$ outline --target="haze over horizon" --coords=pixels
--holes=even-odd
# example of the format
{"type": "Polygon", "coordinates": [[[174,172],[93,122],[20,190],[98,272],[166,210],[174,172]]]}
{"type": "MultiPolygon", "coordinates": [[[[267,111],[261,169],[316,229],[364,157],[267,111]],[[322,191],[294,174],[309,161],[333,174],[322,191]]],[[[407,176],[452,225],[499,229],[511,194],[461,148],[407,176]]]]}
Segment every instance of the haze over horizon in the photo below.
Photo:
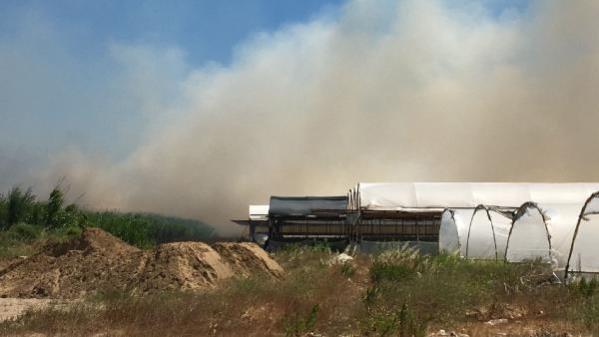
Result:
{"type": "Polygon", "coordinates": [[[598,135],[593,128],[599,123],[599,69],[598,2],[589,1],[390,1],[261,1],[220,3],[183,1],[174,6],[152,1],[79,5],[71,2],[8,1],[0,4],[0,161],[0,192],[16,185],[33,186],[37,193],[44,194],[63,176],[67,179],[72,197],[85,194],[81,202],[88,207],[156,212],[203,219],[228,234],[236,229],[227,219],[246,216],[249,203],[266,203],[270,195],[340,194],[359,181],[599,181],[598,135]]]}

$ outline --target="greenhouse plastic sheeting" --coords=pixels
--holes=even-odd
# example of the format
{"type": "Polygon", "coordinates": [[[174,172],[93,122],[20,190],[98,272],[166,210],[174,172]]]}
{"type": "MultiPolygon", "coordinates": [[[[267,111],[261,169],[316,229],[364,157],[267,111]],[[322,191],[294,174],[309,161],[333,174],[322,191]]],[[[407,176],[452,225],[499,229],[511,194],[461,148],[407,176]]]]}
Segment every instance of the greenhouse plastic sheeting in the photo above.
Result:
{"type": "Polygon", "coordinates": [[[517,207],[528,201],[550,204],[565,203],[574,204],[578,203],[582,205],[589,195],[599,189],[599,184],[595,183],[361,183],[351,192],[352,198],[352,207],[356,208],[359,204],[360,208],[371,210],[398,210],[417,207],[450,208],[469,207],[473,208],[481,204],[489,205],[517,207]]]}
{"type": "Polygon", "coordinates": [[[528,260],[533,260],[540,259],[545,262],[551,262],[550,247],[550,242],[543,212],[533,204],[527,204],[518,210],[518,214],[514,221],[508,242],[508,246],[506,252],[506,260],[510,262],[522,262],[528,260]]]}
{"type": "Polygon", "coordinates": [[[310,197],[286,197],[272,196],[270,199],[269,215],[274,216],[303,216],[310,215],[319,210],[332,211],[343,211],[347,210],[348,202],[348,196],[342,196],[310,197]]]}
{"type": "Polygon", "coordinates": [[[599,194],[595,193],[588,201],[585,205],[581,213],[578,224],[578,230],[573,241],[568,268],[568,273],[574,272],[591,273],[599,273],[599,194]]]}
{"type": "Polygon", "coordinates": [[[475,209],[446,209],[442,215],[439,236],[439,252],[454,253],[459,252],[460,256],[465,256],[466,250],[466,244],[468,229],[474,210],[475,209]]]}
{"type": "Polygon", "coordinates": [[[519,262],[538,259],[552,263],[555,269],[564,269],[566,264],[581,207],[580,204],[542,204],[526,203],[521,207],[515,220],[508,242],[508,247],[506,253],[506,259],[511,262],[519,262]]]}
{"type": "Polygon", "coordinates": [[[472,217],[467,238],[466,257],[477,259],[504,259],[505,249],[512,221],[511,217],[502,212],[492,208],[488,208],[484,206],[478,206],[472,217]]]}

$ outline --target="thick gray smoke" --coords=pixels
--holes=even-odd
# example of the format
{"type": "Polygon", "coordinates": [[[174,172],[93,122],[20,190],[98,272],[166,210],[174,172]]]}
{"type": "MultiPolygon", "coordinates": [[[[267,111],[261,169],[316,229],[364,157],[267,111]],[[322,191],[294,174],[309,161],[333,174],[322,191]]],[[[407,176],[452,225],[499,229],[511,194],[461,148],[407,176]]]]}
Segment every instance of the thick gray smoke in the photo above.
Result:
{"type": "Polygon", "coordinates": [[[224,233],[235,229],[227,219],[246,216],[248,203],[267,203],[269,195],[341,194],[359,181],[599,181],[599,135],[596,131],[599,121],[599,1],[541,1],[533,3],[527,12],[507,11],[498,15],[473,2],[403,1],[397,3],[354,0],[345,5],[339,16],[320,16],[307,23],[288,26],[274,33],[255,36],[238,49],[233,64],[225,68],[211,66],[190,72],[180,86],[180,99],[158,129],[148,133],[143,145],[122,162],[100,162],[83,154],[69,153],[57,158],[41,177],[52,183],[60,176],[67,176],[75,193],[85,192],[85,203],[94,207],[152,211],[196,217],[218,224],[224,233]]]}

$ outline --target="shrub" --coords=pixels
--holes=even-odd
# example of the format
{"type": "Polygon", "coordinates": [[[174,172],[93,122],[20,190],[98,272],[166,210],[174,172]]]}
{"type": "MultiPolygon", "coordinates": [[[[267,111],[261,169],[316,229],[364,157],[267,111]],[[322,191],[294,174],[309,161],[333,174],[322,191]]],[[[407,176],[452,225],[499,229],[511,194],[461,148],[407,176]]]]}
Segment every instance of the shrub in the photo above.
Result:
{"type": "Polygon", "coordinates": [[[309,313],[305,317],[300,315],[302,313],[294,313],[289,317],[284,318],[284,328],[286,336],[293,337],[305,335],[304,334],[311,331],[315,326],[319,309],[319,305],[315,303],[312,307],[309,313]]]}
{"type": "Polygon", "coordinates": [[[39,238],[42,230],[40,227],[24,223],[18,223],[10,228],[10,231],[15,239],[27,241],[31,241],[39,238]]]}
{"type": "Polygon", "coordinates": [[[46,217],[45,222],[46,226],[51,228],[56,227],[62,224],[63,216],[61,214],[64,202],[64,194],[57,185],[51,192],[46,207],[46,217]]]}
{"type": "Polygon", "coordinates": [[[6,224],[9,227],[19,222],[27,222],[30,215],[30,212],[34,205],[35,199],[31,189],[29,189],[25,192],[22,191],[20,187],[13,187],[9,192],[7,197],[6,224]]]}
{"type": "Polygon", "coordinates": [[[356,270],[354,266],[350,263],[345,263],[341,265],[340,269],[342,274],[347,277],[352,277],[355,273],[356,270]]]}
{"type": "Polygon", "coordinates": [[[126,242],[141,248],[148,248],[157,244],[179,241],[204,241],[210,238],[213,233],[213,229],[209,226],[199,221],[151,214],[104,212],[94,212],[88,211],[82,213],[85,223],[89,226],[101,228],[114,235],[126,242]]]}
{"type": "Polygon", "coordinates": [[[583,297],[588,298],[592,297],[596,292],[599,287],[599,283],[596,278],[592,278],[589,282],[584,278],[583,278],[577,283],[573,283],[572,286],[574,289],[576,291],[583,296],[583,297]]]}
{"type": "Polygon", "coordinates": [[[411,315],[419,322],[433,321],[443,323],[461,319],[468,308],[484,305],[490,305],[497,301],[510,301],[514,294],[524,294],[528,296],[544,289],[528,281],[541,274],[551,275],[551,271],[547,266],[534,262],[527,264],[511,264],[493,261],[473,261],[459,258],[453,255],[421,256],[409,250],[401,250],[382,254],[375,258],[371,271],[373,286],[366,299],[366,303],[370,311],[391,315],[402,310],[404,304],[408,307],[411,315]]]}

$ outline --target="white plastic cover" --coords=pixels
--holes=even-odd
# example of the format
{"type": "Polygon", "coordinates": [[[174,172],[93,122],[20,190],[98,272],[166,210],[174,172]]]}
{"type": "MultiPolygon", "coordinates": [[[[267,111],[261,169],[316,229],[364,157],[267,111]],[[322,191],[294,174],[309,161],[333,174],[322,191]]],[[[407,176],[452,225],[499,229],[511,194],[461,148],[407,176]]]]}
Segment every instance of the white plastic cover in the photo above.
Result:
{"type": "Polygon", "coordinates": [[[269,206],[270,205],[250,205],[249,208],[249,216],[250,220],[268,220],[269,206]]]}
{"type": "Polygon", "coordinates": [[[549,236],[543,213],[535,204],[529,203],[523,205],[514,221],[508,242],[506,253],[506,260],[510,262],[523,262],[523,261],[540,259],[545,262],[550,262],[551,260],[549,236]]]}
{"type": "Polygon", "coordinates": [[[599,184],[595,183],[360,183],[353,192],[355,196],[353,202],[355,208],[359,202],[361,209],[376,210],[401,210],[407,208],[425,207],[444,208],[476,207],[481,204],[489,205],[517,207],[526,202],[531,201],[539,203],[554,204],[560,203],[583,204],[590,194],[599,189],[599,184]]]}
{"type": "Polygon", "coordinates": [[[579,210],[590,195],[599,189],[597,184],[573,183],[536,183],[529,185],[530,194],[530,198],[529,200],[541,205],[570,204],[574,204],[578,206],[579,210]]]}
{"type": "Polygon", "coordinates": [[[511,262],[519,262],[539,259],[546,262],[551,262],[556,270],[563,269],[566,264],[578,217],[581,208],[579,204],[543,204],[525,203],[517,213],[521,215],[516,218],[510,236],[506,253],[506,259],[511,262]]]}
{"type": "Polygon", "coordinates": [[[449,253],[459,252],[460,256],[465,256],[466,250],[466,244],[468,229],[474,210],[475,209],[446,209],[442,215],[439,236],[439,251],[449,253]]]}
{"type": "Polygon", "coordinates": [[[568,272],[599,273],[599,198],[599,194],[593,194],[582,210],[578,225],[578,230],[572,244],[572,250],[568,267],[568,272]]]}
{"type": "Polygon", "coordinates": [[[503,259],[507,240],[512,220],[509,216],[497,210],[483,206],[478,206],[474,213],[469,227],[469,231],[467,239],[467,251],[465,256],[469,258],[480,259],[503,259]]]}
{"type": "Polygon", "coordinates": [[[496,247],[498,259],[505,259],[505,253],[510,230],[512,225],[512,217],[505,214],[494,209],[488,209],[489,215],[491,219],[493,226],[495,237],[497,247],[496,247]]]}
{"type": "Polygon", "coordinates": [[[556,269],[563,270],[565,267],[571,247],[577,222],[581,211],[581,204],[542,204],[538,206],[544,211],[548,219],[548,228],[550,235],[552,251],[552,256],[556,269]]]}

